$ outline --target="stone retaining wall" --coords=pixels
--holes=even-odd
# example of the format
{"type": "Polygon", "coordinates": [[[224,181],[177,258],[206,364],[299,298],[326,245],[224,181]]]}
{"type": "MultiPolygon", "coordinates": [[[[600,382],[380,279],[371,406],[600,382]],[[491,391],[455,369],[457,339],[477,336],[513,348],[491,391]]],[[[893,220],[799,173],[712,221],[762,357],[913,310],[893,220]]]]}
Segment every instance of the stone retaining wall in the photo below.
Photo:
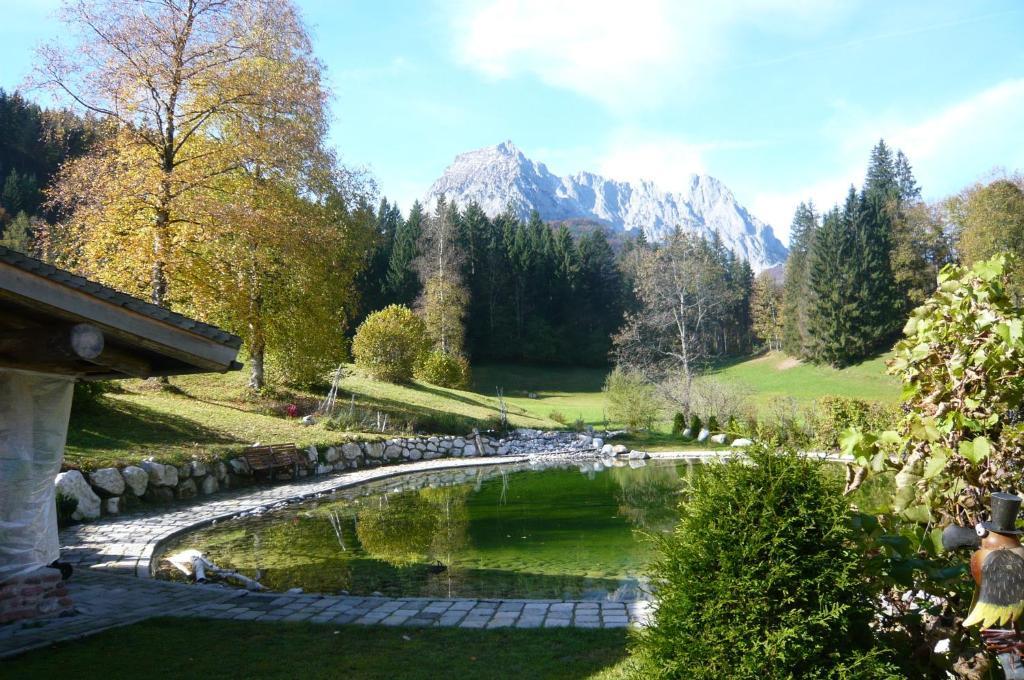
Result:
{"type": "MultiPolygon", "coordinates": [[[[213,462],[194,460],[178,465],[168,464],[152,459],[120,468],[110,467],[88,472],[69,470],[58,475],[55,481],[57,493],[74,499],[78,502],[70,519],[87,522],[105,515],[115,515],[138,503],[166,503],[214,494],[220,491],[254,484],[256,479],[243,457],[213,462]]],[[[607,454],[627,452],[626,447],[606,445],[603,439],[590,433],[580,433],[518,429],[504,438],[475,432],[465,436],[442,436],[398,438],[369,442],[353,442],[323,447],[310,446],[304,451],[310,463],[308,470],[298,469],[298,475],[302,477],[391,464],[440,458],[469,458],[483,456],[516,456],[563,452],[603,451],[607,454]]],[[[285,481],[291,478],[291,472],[277,471],[276,480],[285,481]]],[[[263,471],[261,481],[269,475],[263,471]]]]}

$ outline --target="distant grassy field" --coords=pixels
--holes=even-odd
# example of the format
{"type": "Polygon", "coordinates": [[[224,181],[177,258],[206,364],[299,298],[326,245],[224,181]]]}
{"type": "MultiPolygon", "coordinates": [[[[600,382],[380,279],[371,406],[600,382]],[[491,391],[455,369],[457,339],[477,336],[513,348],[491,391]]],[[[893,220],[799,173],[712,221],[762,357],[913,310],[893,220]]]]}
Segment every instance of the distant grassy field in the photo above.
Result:
{"type": "Polygon", "coordinates": [[[744,390],[757,406],[764,406],[775,397],[791,397],[801,404],[808,404],[824,396],[837,395],[875,401],[894,402],[900,398],[900,386],[896,379],[886,374],[885,362],[890,355],[884,355],[844,369],[838,369],[801,363],[780,352],[773,352],[755,358],[723,365],[712,371],[708,377],[744,390]]]}
{"type": "MultiPolygon", "coordinates": [[[[450,390],[422,383],[395,385],[372,380],[350,367],[340,383],[339,409],[352,408],[359,417],[343,431],[328,430],[323,423],[307,427],[284,415],[287,404],[296,403],[301,414],[312,412],[327,390],[279,389],[255,398],[246,388],[246,376],[241,373],[173,378],[171,391],[153,390],[138,380],[120,383],[121,391],[102,397],[95,408],[77,410],[72,418],[67,445],[67,462],[87,468],[137,461],[152,454],[171,461],[198,457],[218,457],[255,443],[335,444],[351,438],[383,437],[376,425],[387,416],[388,431],[463,431],[475,426],[492,426],[499,413],[497,391],[501,388],[513,427],[550,428],[570,426],[578,419],[587,425],[616,427],[620,424],[606,421],[606,407],[602,387],[608,369],[509,365],[481,365],[474,368],[470,390],[450,390]]],[[[745,393],[755,406],[764,408],[776,397],[790,396],[804,406],[825,395],[833,394],[890,402],[898,398],[899,385],[884,373],[884,357],[842,370],[800,364],[780,353],[774,353],[717,367],[708,377],[745,393]]],[[[669,422],[662,422],[657,432],[634,436],[627,444],[652,450],[685,448],[684,443],[668,435],[669,422]]]]}

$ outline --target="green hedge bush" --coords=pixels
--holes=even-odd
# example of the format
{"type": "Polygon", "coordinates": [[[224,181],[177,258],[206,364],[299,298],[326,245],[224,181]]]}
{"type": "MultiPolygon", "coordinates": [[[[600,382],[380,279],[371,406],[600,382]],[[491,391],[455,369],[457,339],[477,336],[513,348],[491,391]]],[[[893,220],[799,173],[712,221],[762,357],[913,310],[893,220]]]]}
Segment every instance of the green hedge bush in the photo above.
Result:
{"type": "Polygon", "coordinates": [[[435,349],[422,356],[416,365],[414,373],[417,379],[441,387],[457,389],[465,389],[470,383],[470,369],[468,361],[464,357],[454,355],[435,349]]]}
{"type": "Polygon", "coordinates": [[[376,379],[396,383],[409,381],[413,376],[416,363],[428,346],[426,327],[423,321],[408,308],[398,305],[391,305],[369,315],[358,328],[352,343],[352,352],[357,366],[376,379]]]}
{"type": "Polygon", "coordinates": [[[812,426],[814,443],[820,447],[833,450],[839,448],[839,438],[845,430],[855,427],[865,431],[883,431],[893,428],[902,415],[898,406],[859,399],[837,396],[826,396],[816,402],[812,426]]]}
{"type": "Polygon", "coordinates": [[[703,466],[689,480],[675,533],[655,538],[661,552],[651,571],[659,603],[652,626],[639,632],[633,655],[638,678],[883,678],[899,676],[874,641],[870,626],[874,606],[863,576],[863,558],[855,545],[848,504],[836,475],[828,475],[819,462],[798,457],[794,452],[774,453],[763,447],[752,447],[748,458],[703,466]]]}
{"type": "Polygon", "coordinates": [[[633,430],[651,430],[663,407],[654,387],[641,374],[616,367],[607,377],[603,390],[605,394],[607,407],[607,415],[613,422],[620,423],[633,430]]]}

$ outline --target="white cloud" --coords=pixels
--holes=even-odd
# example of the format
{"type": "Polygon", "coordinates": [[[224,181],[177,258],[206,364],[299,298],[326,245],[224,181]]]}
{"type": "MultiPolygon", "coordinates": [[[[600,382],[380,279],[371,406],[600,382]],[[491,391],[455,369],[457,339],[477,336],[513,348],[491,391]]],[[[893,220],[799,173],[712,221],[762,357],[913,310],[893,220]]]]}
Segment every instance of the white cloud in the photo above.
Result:
{"type": "Polygon", "coordinates": [[[1024,167],[1024,138],[1018,133],[1020,113],[1024,108],[1024,79],[1013,79],[997,84],[917,120],[905,120],[892,115],[856,117],[856,112],[842,111],[843,120],[831,124],[826,131],[832,142],[835,166],[846,169],[790,190],[766,191],[756,194],[750,206],[752,213],[773,226],[778,234],[785,242],[793,213],[801,201],[813,200],[819,210],[826,210],[843,200],[850,185],[862,186],[871,148],[883,137],[890,147],[903,150],[910,161],[926,198],[935,199],[957,191],[974,178],[982,179],[997,164],[1012,170],[1024,167]]]}
{"type": "Polygon", "coordinates": [[[802,30],[835,13],[836,3],[805,0],[721,0],[715,4],[698,0],[635,0],[627,3],[616,0],[472,0],[457,6],[452,22],[456,58],[490,78],[506,78],[521,74],[530,74],[550,85],[571,90],[615,108],[628,108],[656,102],[664,94],[690,82],[701,69],[716,62],[728,50],[730,34],[739,24],[758,22],[763,29],[785,32],[800,24],[802,30]]]}
{"type": "Polygon", "coordinates": [[[921,120],[909,123],[895,122],[879,126],[882,130],[873,137],[884,137],[891,146],[902,149],[915,167],[920,183],[929,189],[929,184],[940,185],[939,191],[951,191],[952,187],[943,186],[946,176],[963,177],[965,171],[973,175],[980,175],[991,169],[992,159],[999,158],[1001,162],[1016,165],[1024,163],[1024,139],[1020,134],[1020,113],[1024,108],[1024,79],[1015,79],[1002,82],[921,120]]]}
{"type": "Polygon", "coordinates": [[[620,180],[634,181],[649,180],[666,190],[677,190],[688,184],[691,175],[707,172],[703,156],[709,145],[694,144],[671,136],[654,136],[631,132],[616,134],[597,163],[597,171],[604,176],[620,180]]]}

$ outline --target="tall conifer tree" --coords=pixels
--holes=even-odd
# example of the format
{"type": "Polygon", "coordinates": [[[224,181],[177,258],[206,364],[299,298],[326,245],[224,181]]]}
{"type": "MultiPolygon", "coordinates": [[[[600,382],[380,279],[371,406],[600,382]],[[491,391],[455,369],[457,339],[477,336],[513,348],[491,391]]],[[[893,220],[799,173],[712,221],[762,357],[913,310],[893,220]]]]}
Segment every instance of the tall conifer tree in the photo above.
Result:
{"type": "Polygon", "coordinates": [[[786,263],[783,299],[783,323],[782,346],[785,351],[795,356],[806,357],[810,351],[812,343],[808,325],[808,311],[811,300],[809,281],[809,263],[810,251],[818,225],[818,218],[812,202],[800,204],[793,218],[790,235],[790,254],[786,263]]]}

